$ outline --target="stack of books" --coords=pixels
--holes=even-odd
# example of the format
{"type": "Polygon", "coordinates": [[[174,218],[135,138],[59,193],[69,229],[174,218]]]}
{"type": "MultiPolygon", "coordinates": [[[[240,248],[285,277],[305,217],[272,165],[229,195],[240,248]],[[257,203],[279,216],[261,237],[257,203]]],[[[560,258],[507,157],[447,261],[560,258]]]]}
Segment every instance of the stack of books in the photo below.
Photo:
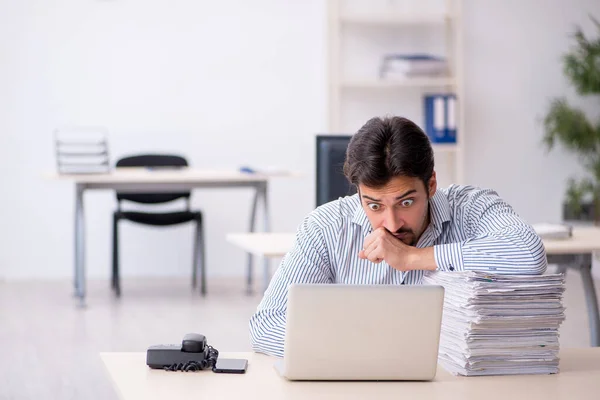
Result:
{"type": "Polygon", "coordinates": [[[383,57],[380,67],[380,78],[385,79],[404,79],[412,77],[431,77],[447,75],[447,63],[445,59],[427,54],[391,54],[383,57]]]}
{"type": "Polygon", "coordinates": [[[564,288],[564,274],[534,275],[501,275],[469,271],[456,273],[440,272],[427,273],[423,283],[445,286],[445,296],[439,352],[439,364],[452,374],[468,376],[481,375],[549,374],[559,372],[559,328],[565,317],[562,299],[564,288]]]}

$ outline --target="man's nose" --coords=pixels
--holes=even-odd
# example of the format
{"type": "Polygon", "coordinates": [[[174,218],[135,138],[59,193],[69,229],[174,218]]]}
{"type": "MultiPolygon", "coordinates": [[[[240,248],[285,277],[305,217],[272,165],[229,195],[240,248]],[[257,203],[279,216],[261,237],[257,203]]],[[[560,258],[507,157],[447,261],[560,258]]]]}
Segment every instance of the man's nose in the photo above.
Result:
{"type": "Polygon", "coordinates": [[[388,210],[385,216],[384,220],[383,225],[386,229],[392,233],[394,233],[400,229],[404,224],[404,222],[402,218],[391,210],[388,210]]]}

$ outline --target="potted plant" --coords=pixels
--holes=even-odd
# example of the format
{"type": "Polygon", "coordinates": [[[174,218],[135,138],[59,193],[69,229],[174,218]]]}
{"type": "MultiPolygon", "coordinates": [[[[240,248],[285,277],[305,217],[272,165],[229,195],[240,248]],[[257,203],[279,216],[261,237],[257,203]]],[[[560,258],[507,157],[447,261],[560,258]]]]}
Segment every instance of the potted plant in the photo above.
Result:
{"type": "MultiPolygon", "coordinates": [[[[563,219],[568,220],[585,220],[600,224],[600,120],[590,121],[582,110],[569,105],[565,97],[552,100],[548,113],[544,119],[544,135],[543,140],[549,152],[558,142],[568,150],[576,154],[586,171],[586,176],[580,179],[570,178],[566,194],[563,219]]],[[[597,102],[600,95],[600,24],[596,19],[592,19],[598,31],[598,36],[594,38],[587,38],[578,26],[573,34],[574,46],[562,57],[563,69],[564,73],[579,95],[593,97],[597,102]]]]}

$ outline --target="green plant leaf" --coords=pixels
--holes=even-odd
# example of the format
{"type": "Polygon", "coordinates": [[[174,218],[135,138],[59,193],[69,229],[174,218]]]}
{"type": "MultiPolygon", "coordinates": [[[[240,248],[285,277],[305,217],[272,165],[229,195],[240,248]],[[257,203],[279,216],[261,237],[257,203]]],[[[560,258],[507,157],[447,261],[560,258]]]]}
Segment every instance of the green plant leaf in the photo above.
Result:
{"type": "MultiPolygon", "coordinates": [[[[600,35],[597,38],[590,39],[585,36],[580,27],[577,27],[575,31],[572,35],[576,45],[568,53],[563,56],[563,71],[580,95],[596,94],[600,94],[600,35]]],[[[590,17],[594,23],[599,33],[600,34],[600,23],[592,17],[590,17]]]]}
{"type": "Polygon", "coordinates": [[[595,129],[587,119],[583,111],[570,107],[565,99],[554,99],[550,105],[550,109],[544,120],[545,134],[543,140],[549,150],[553,148],[556,141],[562,143],[566,148],[579,154],[588,155],[598,154],[600,147],[600,132],[595,129]]]}
{"type": "MultiPolygon", "coordinates": [[[[577,216],[581,215],[583,203],[594,202],[594,219],[600,224],[600,119],[593,125],[587,118],[583,111],[569,106],[565,98],[553,99],[544,120],[544,133],[542,141],[548,151],[559,143],[568,150],[575,153],[581,163],[589,173],[588,177],[578,181],[572,178],[568,182],[565,201],[566,205],[573,215],[577,216]]],[[[600,22],[590,15],[598,33],[595,38],[587,38],[580,27],[576,27],[572,35],[573,45],[562,58],[564,74],[575,88],[580,95],[600,95],[600,22]]]]}
{"type": "Polygon", "coordinates": [[[593,202],[597,201],[597,186],[591,179],[587,178],[582,179],[577,182],[574,178],[570,178],[568,182],[565,201],[567,206],[575,216],[579,216],[582,211],[582,204],[586,202],[593,202]]]}

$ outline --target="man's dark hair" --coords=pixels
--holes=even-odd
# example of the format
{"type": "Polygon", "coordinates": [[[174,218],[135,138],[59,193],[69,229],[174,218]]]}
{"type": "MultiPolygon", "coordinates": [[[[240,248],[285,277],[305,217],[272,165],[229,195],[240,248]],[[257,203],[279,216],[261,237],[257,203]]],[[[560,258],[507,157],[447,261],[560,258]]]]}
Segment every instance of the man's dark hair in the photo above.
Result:
{"type": "Polygon", "coordinates": [[[357,187],[359,183],[373,188],[382,187],[394,177],[399,176],[417,177],[424,183],[426,191],[434,169],[434,156],[430,141],[426,134],[414,123],[406,118],[396,117],[381,118],[377,117],[371,119],[360,128],[357,133],[353,135],[347,149],[346,159],[344,165],[344,173],[349,181],[357,187]]]}

